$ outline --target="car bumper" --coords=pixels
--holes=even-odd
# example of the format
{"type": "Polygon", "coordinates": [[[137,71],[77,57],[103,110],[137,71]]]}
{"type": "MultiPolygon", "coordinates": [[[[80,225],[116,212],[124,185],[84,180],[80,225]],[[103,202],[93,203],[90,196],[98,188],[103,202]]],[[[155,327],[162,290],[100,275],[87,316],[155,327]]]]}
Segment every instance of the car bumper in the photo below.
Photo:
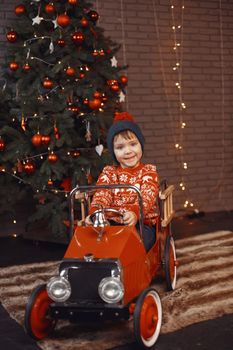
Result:
{"type": "Polygon", "coordinates": [[[78,323],[81,322],[86,322],[107,321],[109,320],[114,321],[125,320],[129,319],[130,314],[128,306],[108,305],[82,306],[71,304],[73,305],[61,304],[56,304],[54,303],[50,305],[50,316],[54,319],[66,319],[72,322],[78,323]]]}

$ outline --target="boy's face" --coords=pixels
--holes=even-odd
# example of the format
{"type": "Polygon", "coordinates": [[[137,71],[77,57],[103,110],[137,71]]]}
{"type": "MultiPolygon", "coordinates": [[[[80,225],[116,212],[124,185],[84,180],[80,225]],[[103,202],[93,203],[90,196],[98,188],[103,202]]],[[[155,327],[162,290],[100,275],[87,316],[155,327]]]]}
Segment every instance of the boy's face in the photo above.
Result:
{"type": "Polygon", "coordinates": [[[134,133],[128,131],[127,135],[122,135],[121,133],[117,135],[114,137],[113,146],[115,156],[117,160],[120,164],[122,168],[133,168],[137,166],[139,164],[142,157],[142,150],[141,145],[134,133]]]}

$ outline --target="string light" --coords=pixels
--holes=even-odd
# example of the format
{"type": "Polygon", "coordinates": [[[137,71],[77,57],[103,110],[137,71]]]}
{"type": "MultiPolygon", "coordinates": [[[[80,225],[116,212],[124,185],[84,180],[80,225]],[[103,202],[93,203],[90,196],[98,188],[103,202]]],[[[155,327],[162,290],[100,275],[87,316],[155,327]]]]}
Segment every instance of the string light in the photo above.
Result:
{"type": "Polygon", "coordinates": [[[37,60],[46,64],[50,66],[54,66],[56,64],[53,64],[42,59],[38,57],[31,56],[30,59],[33,60],[37,60]]]}
{"type": "Polygon", "coordinates": [[[27,46],[28,41],[30,43],[36,40],[38,40],[42,39],[42,40],[46,39],[50,39],[52,42],[52,38],[48,36],[37,37],[36,33],[34,36],[34,38],[27,39],[24,43],[24,46],[27,46]]]}
{"type": "MultiPolygon", "coordinates": [[[[183,49],[182,45],[183,41],[183,24],[184,4],[184,0],[183,1],[181,11],[181,24],[176,25],[175,16],[175,7],[172,3],[171,7],[172,25],[172,30],[174,41],[173,48],[175,55],[175,63],[172,67],[173,71],[177,73],[177,80],[175,83],[175,87],[178,89],[179,107],[180,133],[179,138],[179,142],[176,142],[175,145],[176,150],[179,151],[179,156],[181,164],[181,168],[186,171],[188,169],[188,165],[186,161],[184,161],[184,150],[182,145],[183,143],[183,130],[186,126],[186,124],[183,120],[183,114],[187,107],[183,100],[182,89],[182,59],[183,49]],[[177,39],[179,34],[180,40],[177,39]]],[[[182,191],[186,191],[186,186],[184,181],[183,174],[181,174],[182,180],[180,183],[180,188],[182,191]]],[[[194,205],[192,202],[186,199],[183,205],[184,208],[193,207],[194,205]]]]}

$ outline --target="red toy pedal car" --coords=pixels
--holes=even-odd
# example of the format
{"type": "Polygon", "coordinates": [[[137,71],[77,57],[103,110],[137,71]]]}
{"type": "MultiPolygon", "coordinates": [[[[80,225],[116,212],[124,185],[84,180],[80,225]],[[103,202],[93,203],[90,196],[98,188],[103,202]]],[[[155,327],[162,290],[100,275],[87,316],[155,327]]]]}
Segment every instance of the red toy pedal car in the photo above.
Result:
{"type": "Polygon", "coordinates": [[[160,210],[156,226],[156,242],[147,253],[144,247],[143,240],[143,221],[142,200],[140,192],[137,187],[125,185],[109,185],[107,186],[78,186],[70,192],[70,220],[71,240],[59,269],[59,275],[51,278],[46,285],[39,285],[32,293],[26,306],[25,319],[25,327],[28,334],[34,338],[41,339],[46,338],[54,328],[58,319],[67,319],[73,322],[84,323],[85,321],[126,320],[133,316],[135,338],[142,347],[149,348],[155,344],[159,335],[162,321],[162,308],[159,295],[154,287],[150,286],[152,280],[159,274],[165,276],[167,290],[174,290],[176,282],[176,257],[174,241],[171,234],[170,223],[173,215],[172,202],[172,194],[174,187],[170,186],[164,189],[160,194],[159,204],[160,210]],[[74,198],[81,193],[86,201],[88,195],[86,191],[95,190],[101,188],[115,189],[126,187],[131,188],[137,192],[140,209],[140,234],[134,226],[111,225],[108,217],[112,212],[116,215],[123,215],[112,208],[100,208],[92,216],[94,226],[77,226],[74,230],[74,198]]]}

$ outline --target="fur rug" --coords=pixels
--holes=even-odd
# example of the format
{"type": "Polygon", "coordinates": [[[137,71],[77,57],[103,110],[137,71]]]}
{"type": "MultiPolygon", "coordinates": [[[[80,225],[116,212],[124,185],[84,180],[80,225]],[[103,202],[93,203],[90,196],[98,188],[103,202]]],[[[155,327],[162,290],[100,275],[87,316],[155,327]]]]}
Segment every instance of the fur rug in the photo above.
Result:
{"type": "MultiPolygon", "coordinates": [[[[156,287],[161,297],[163,309],[163,316],[162,333],[171,332],[195,323],[205,320],[216,318],[228,313],[233,313],[233,232],[225,231],[219,231],[212,233],[204,234],[185,239],[177,240],[176,245],[177,257],[179,262],[177,286],[175,292],[165,292],[164,283],[156,283],[156,287]]],[[[132,321],[100,326],[81,328],[79,326],[59,321],[53,336],[37,343],[43,350],[86,350],[90,349],[97,350],[107,349],[127,343],[133,342],[132,321]]],[[[34,287],[48,280],[50,276],[56,274],[59,262],[46,262],[44,263],[7,267],[0,270],[0,299],[3,305],[9,313],[19,324],[23,324],[25,305],[30,294],[34,287]]]]}

